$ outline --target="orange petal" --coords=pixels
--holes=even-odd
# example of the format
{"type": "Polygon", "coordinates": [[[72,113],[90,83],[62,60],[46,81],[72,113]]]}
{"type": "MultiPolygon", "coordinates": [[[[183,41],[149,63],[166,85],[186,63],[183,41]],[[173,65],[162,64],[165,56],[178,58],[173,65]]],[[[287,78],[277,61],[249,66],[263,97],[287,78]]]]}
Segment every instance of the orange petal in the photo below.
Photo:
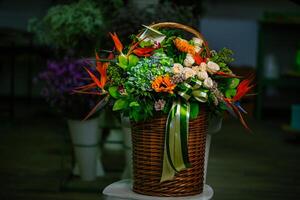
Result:
{"type": "Polygon", "coordinates": [[[85,85],[74,88],[76,89],[73,89],[78,91],[79,90],[83,91],[91,89],[96,87],[96,83],[92,83],[85,85]]]}
{"type": "Polygon", "coordinates": [[[84,67],[86,71],[87,71],[89,75],[97,86],[100,88],[104,88],[103,87],[99,79],[89,70],[85,67],[84,67]]]}
{"type": "Polygon", "coordinates": [[[116,48],[119,53],[122,53],[123,47],[123,46],[116,33],[112,34],[113,33],[109,33],[113,40],[116,48]]]}
{"type": "Polygon", "coordinates": [[[151,55],[150,53],[154,51],[156,48],[153,48],[147,47],[145,48],[137,48],[134,50],[133,51],[134,54],[141,57],[142,56],[146,56],[151,55]]]}
{"type": "Polygon", "coordinates": [[[109,95],[108,95],[105,97],[97,103],[94,107],[83,120],[84,121],[86,120],[91,116],[98,110],[102,108],[108,101],[109,99],[109,95]]]}

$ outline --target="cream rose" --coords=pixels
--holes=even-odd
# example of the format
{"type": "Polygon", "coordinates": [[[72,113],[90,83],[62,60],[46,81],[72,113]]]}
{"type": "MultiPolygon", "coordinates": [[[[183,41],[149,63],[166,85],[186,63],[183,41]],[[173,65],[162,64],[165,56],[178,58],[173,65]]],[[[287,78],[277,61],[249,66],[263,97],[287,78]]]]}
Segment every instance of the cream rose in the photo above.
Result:
{"type": "Polygon", "coordinates": [[[174,74],[180,74],[182,72],[183,68],[183,66],[179,63],[174,63],[173,67],[172,68],[174,74]]]}
{"type": "Polygon", "coordinates": [[[199,70],[202,71],[206,71],[207,69],[207,64],[203,62],[202,62],[199,67],[199,70]]]}
{"type": "Polygon", "coordinates": [[[204,80],[208,78],[208,75],[206,71],[199,71],[197,74],[198,79],[200,80],[204,80]]]}
{"type": "Polygon", "coordinates": [[[186,67],[184,68],[182,74],[183,72],[183,77],[186,81],[189,77],[190,78],[196,75],[196,72],[192,69],[188,67],[186,67]]]}
{"type": "Polygon", "coordinates": [[[186,57],[183,64],[185,65],[183,66],[190,67],[195,63],[195,61],[192,55],[188,53],[186,56],[186,57]]]}
{"type": "Polygon", "coordinates": [[[196,47],[197,46],[202,46],[203,44],[203,40],[199,38],[193,37],[192,40],[196,47]]]}
{"type": "Polygon", "coordinates": [[[212,79],[208,77],[208,78],[205,79],[203,83],[204,87],[208,88],[212,88],[213,87],[213,83],[212,79]]]}
{"type": "Polygon", "coordinates": [[[212,61],[209,61],[207,64],[207,68],[210,72],[214,73],[220,70],[220,68],[218,64],[212,61]]]}
{"type": "Polygon", "coordinates": [[[200,66],[194,66],[193,65],[192,70],[194,70],[196,73],[200,71],[200,66]]]}

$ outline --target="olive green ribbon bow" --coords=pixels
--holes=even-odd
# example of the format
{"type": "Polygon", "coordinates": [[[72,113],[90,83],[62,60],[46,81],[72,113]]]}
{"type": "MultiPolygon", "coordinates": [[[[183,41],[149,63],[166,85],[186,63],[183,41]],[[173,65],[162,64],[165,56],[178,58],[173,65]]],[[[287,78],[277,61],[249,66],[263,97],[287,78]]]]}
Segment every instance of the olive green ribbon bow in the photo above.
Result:
{"type": "Polygon", "coordinates": [[[174,179],[175,173],[180,171],[189,167],[190,165],[188,154],[188,133],[189,127],[190,105],[188,102],[180,102],[179,100],[174,102],[170,111],[167,118],[165,133],[164,153],[163,158],[163,168],[160,182],[174,179]]]}
{"type": "Polygon", "coordinates": [[[188,101],[191,97],[193,97],[198,101],[203,103],[207,101],[208,97],[207,93],[208,91],[208,90],[201,88],[202,84],[202,82],[198,80],[191,80],[191,82],[189,83],[183,83],[183,84],[179,86],[179,89],[178,94],[186,100],[188,101]]]}

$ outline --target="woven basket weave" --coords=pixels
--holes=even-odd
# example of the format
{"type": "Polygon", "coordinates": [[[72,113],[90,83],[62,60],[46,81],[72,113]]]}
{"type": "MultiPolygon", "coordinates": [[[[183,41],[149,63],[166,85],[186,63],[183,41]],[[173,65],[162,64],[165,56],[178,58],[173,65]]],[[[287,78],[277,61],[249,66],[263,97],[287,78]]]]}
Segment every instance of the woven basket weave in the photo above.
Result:
{"type": "Polygon", "coordinates": [[[133,155],[133,171],[134,175],[133,180],[133,191],[142,194],[153,196],[187,196],[199,194],[203,192],[204,168],[206,134],[208,126],[206,110],[203,108],[199,116],[195,119],[189,122],[188,152],[191,167],[181,171],[175,175],[175,179],[171,181],[167,181],[160,183],[164,148],[164,136],[167,116],[161,116],[143,123],[132,123],[132,133],[133,155]]]}
{"type": "MultiPolygon", "coordinates": [[[[160,181],[163,165],[164,143],[165,131],[167,116],[159,116],[149,121],[137,123],[132,122],[132,133],[133,155],[133,171],[134,175],[133,180],[133,191],[141,194],[153,196],[167,196],[171,197],[180,196],[187,196],[199,194],[203,192],[204,167],[206,135],[208,126],[208,121],[206,108],[203,106],[199,115],[196,119],[190,120],[189,125],[188,150],[189,160],[191,164],[190,168],[183,170],[176,174],[173,180],[160,183],[160,181]]],[[[193,34],[196,37],[203,39],[202,35],[197,31],[191,27],[176,23],[170,22],[165,22],[151,25],[152,28],[174,28],[183,30],[193,34]]]]}

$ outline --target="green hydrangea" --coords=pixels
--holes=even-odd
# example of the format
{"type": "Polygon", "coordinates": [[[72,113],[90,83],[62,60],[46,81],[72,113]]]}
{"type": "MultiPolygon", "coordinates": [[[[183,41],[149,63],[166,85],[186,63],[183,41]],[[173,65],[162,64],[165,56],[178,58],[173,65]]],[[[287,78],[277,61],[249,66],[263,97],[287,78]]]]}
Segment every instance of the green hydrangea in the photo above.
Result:
{"type": "Polygon", "coordinates": [[[156,77],[170,73],[171,73],[171,66],[172,68],[174,62],[172,58],[168,57],[167,56],[166,54],[162,53],[155,53],[155,54],[150,57],[151,58],[146,58],[140,59],[136,66],[132,66],[128,72],[128,80],[126,84],[128,89],[129,88],[140,93],[147,92],[152,90],[151,86],[153,81],[156,77]]]}
{"type": "Polygon", "coordinates": [[[108,67],[107,72],[109,78],[110,76],[111,82],[112,80],[112,85],[123,85],[123,84],[126,80],[126,72],[120,67],[116,65],[112,64],[108,67]]]}

